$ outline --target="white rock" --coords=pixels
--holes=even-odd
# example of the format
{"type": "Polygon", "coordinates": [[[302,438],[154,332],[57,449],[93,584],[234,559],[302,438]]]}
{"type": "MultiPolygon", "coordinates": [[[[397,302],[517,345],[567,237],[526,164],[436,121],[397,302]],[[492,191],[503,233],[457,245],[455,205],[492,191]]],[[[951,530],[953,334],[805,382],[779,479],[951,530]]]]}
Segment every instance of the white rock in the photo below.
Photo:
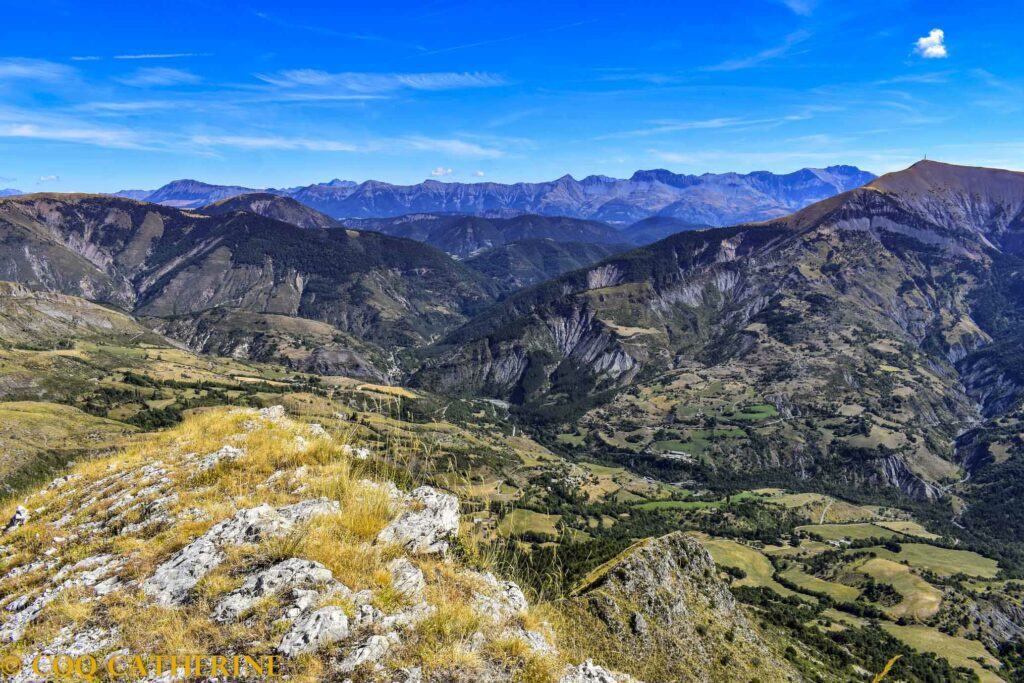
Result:
{"type": "Polygon", "coordinates": [[[205,456],[198,461],[197,466],[199,471],[206,471],[211,469],[221,462],[229,462],[237,460],[243,457],[246,453],[244,449],[239,448],[228,445],[224,445],[219,451],[205,456]]]}
{"type": "Polygon", "coordinates": [[[344,639],[349,635],[349,625],[347,617],[341,607],[329,606],[320,609],[298,619],[284,636],[278,648],[281,653],[290,657],[309,652],[313,652],[323,647],[344,639]]]}
{"type": "Polygon", "coordinates": [[[282,420],[286,417],[286,413],[284,407],[280,405],[275,405],[260,409],[258,414],[261,418],[269,420],[273,422],[278,422],[282,420]]]}
{"type": "Polygon", "coordinates": [[[363,645],[357,648],[343,660],[337,667],[339,672],[344,673],[348,673],[353,671],[360,666],[367,663],[379,661],[387,654],[391,644],[387,637],[378,635],[369,637],[363,645]]]}
{"type": "Polygon", "coordinates": [[[408,599],[414,601],[422,601],[426,583],[423,572],[404,557],[396,559],[389,563],[387,567],[391,575],[392,581],[392,587],[408,599]]]}
{"type": "Polygon", "coordinates": [[[587,660],[578,666],[568,666],[559,683],[639,683],[637,680],[625,674],[614,673],[594,664],[591,660],[587,660]]]}
{"type": "Polygon", "coordinates": [[[237,512],[234,516],[215,525],[208,531],[158,567],[152,575],[143,582],[142,589],[162,605],[177,605],[185,602],[192,588],[209,572],[224,561],[225,557],[220,548],[224,546],[258,542],[264,538],[285,535],[298,523],[307,520],[316,515],[336,511],[338,504],[324,499],[303,502],[276,510],[265,504],[237,512]]]}
{"type": "MultiPolygon", "coordinates": [[[[332,572],[319,563],[297,558],[290,558],[247,578],[241,587],[227,595],[217,606],[214,612],[214,618],[220,622],[237,620],[242,614],[250,609],[262,598],[281,593],[290,589],[302,589],[323,588],[335,583],[332,572]]],[[[303,593],[297,597],[306,599],[303,604],[311,605],[312,601],[303,593]]]]}
{"type": "Polygon", "coordinates": [[[29,519],[29,511],[23,506],[19,505],[5,527],[3,533],[9,533],[24,525],[29,519]]]}
{"type": "Polygon", "coordinates": [[[490,589],[488,593],[476,593],[474,606],[477,611],[489,617],[496,623],[505,618],[513,616],[527,609],[528,603],[520,587],[512,581],[499,581],[492,573],[488,573],[483,576],[490,589]]]}
{"type": "Polygon", "coordinates": [[[378,535],[377,541],[381,543],[391,543],[401,546],[410,553],[423,554],[446,553],[450,539],[457,535],[459,526],[459,509],[458,500],[453,496],[439,492],[430,487],[424,486],[413,491],[407,498],[407,508],[378,535]]]}

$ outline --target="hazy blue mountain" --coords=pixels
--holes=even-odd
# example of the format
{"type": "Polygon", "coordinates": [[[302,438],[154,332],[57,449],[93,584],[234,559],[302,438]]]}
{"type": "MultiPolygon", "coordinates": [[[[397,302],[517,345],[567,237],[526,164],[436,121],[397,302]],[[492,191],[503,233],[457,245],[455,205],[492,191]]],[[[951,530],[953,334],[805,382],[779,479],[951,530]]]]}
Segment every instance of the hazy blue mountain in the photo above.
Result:
{"type": "MultiPolygon", "coordinates": [[[[852,166],[833,166],[823,169],[805,169],[781,175],[768,172],[685,175],[662,169],[638,171],[626,180],[594,175],[578,180],[569,175],[544,183],[447,183],[431,180],[413,185],[396,185],[373,180],[360,183],[338,180],[303,187],[264,190],[269,193],[289,196],[333,218],[393,217],[414,213],[451,213],[507,216],[521,213],[573,217],[627,225],[654,215],[678,218],[693,224],[717,226],[776,218],[870,181],[876,176],[852,166]]],[[[120,195],[185,208],[193,208],[255,190],[240,187],[211,185],[191,180],[180,180],[143,195],[131,190],[120,195]]]]}
{"type": "Polygon", "coordinates": [[[622,229],[623,240],[636,245],[644,245],[652,243],[679,232],[706,229],[712,227],[705,224],[696,224],[682,219],[669,216],[650,216],[622,229]]]}

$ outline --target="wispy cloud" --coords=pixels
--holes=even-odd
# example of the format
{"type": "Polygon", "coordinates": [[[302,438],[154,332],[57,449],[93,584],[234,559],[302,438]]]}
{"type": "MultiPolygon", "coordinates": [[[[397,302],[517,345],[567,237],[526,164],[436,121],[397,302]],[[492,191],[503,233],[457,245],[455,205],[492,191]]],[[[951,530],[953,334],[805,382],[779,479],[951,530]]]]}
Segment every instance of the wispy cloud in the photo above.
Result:
{"type": "Polygon", "coordinates": [[[123,84],[135,87],[167,86],[195,84],[201,81],[200,77],[186,70],[164,67],[141,68],[127,76],[119,77],[114,79],[123,84]]]}
{"type": "Polygon", "coordinates": [[[770,168],[789,167],[795,169],[803,167],[821,167],[839,163],[849,163],[877,173],[903,168],[920,159],[918,150],[896,148],[874,149],[856,149],[848,147],[832,146],[821,148],[819,139],[805,149],[760,151],[704,150],[697,152],[680,152],[672,150],[648,149],[649,156],[658,161],[676,165],[683,171],[701,172],[717,164],[727,163],[728,167],[738,172],[746,172],[770,168]]]}
{"type": "Polygon", "coordinates": [[[771,60],[784,56],[790,52],[792,48],[808,39],[811,35],[808,31],[800,30],[787,35],[781,44],[761,51],[755,54],[746,57],[725,61],[715,65],[704,67],[704,71],[735,71],[754,67],[771,60]]]}
{"type": "Polygon", "coordinates": [[[367,42],[377,42],[385,44],[394,45],[420,52],[425,52],[426,48],[417,44],[403,42],[372,34],[341,31],[329,27],[306,23],[295,23],[261,11],[254,12],[257,18],[287,29],[302,31],[338,38],[367,42]]]}
{"type": "Polygon", "coordinates": [[[595,19],[573,22],[543,29],[508,35],[445,47],[431,50],[427,50],[421,53],[425,56],[429,56],[467,49],[493,45],[539,35],[567,30],[594,23],[595,19]]]}
{"type": "Polygon", "coordinates": [[[486,176],[486,172],[479,170],[478,170],[473,173],[474,178],[475,177],[481,178],[486,176]]]}
{"type": "Polygon", "coordinates": [[[339,72],[335,73],[313,69],[299,69],[282,71],[269,74],[257,74],[257,78],[274,86],[291,89],[308,89],[368,95],[389,93],[402,90],[435,91],[495,87],[505,85],[506,81],[499,75],[483,72],[380,73],[355,72],[339,72]]]}
{"type": "Polygon", "coordinates": [[[504,151],[494,147],[486,147],[476,143],[455,139],[432,138],[421,136],[408,136],[398,139],[400,143],[413,150],[422,151],[435,151],[445,153],[453,156],[466,157],[493,158],[504,156],[504,151]]]}
{"type": "Polygon", "coordinates": [[[197,146],[211,148],[219,147],[258,150],[297,150],[317,152],[368,152],[385,153],[399,151],[425,151],[438,152],[457,157],[496,158],[504,156],[504,150],[458,139],[436,138],[421,136],[409,136],[393,138],[375,138],[360,142],[354,142],[329,138],[316,138],[269,135],[206,134],[189,136],[188,142],[197,146]]]}
{"type": "Polygon", "coordinates": [[[281,136],[237,135],[195,135],[190,137],[190,142],[203,147],[224,147],[253,150],[295,150],[329,152],[349,152],[366,151],[363,147],[347,142],[328,139],[317,139],[281,136]]]}
{"type": "Polygon", "coordinates": [[[45,60],[21,58],[0,59],[0,80],[25,80],[41,82],[60,82],[76,77],[76,72],[73,68],[66,65],[45,60]]]}
{"type": "Polygon", "coordinates": [[[876,85],[913,84],[943,84],[949,82],[951,76],[955,75],[957,71],[944,71],[940,72],[935,72],[919,74],[911,74],[875,81],[876,85]]]}
{"type": "Polygon", "coordinates": [[[57,175],[43,175],[38,178],[37,184],[42,184],[46,183],[59,181],[60,177],[57,175]]]}
{"type": "Polygon", "coordinates": [[[929,59],[942,59],[948,57],[948,52],[945,43],[945,34],[943,30],[938,28],[933,28],[928,35],[917,39],[915,46],[915,53],[924,58],[929,59]]]}
{"type": "Polygon", "coordinates": [[[449,176],[453,174],[453,168],[446,168],[442,166],[439,166],[430,171],[430,175],[436,177],[449,176]]]}
{"type": "Polygon", "coordinates": [[[71,123],[64,125],[57,123],[18,123],[0,122],[0,138],[17,138],[79,143],[102,147],[120,149],[154,149],[140,141],[138,134],[131,131],[71,123]]]}
{"type": "Polygon", "coordinates": [[[724,117],[701,120],[684,120],[664,119],[651,121],[649,127],[603,135],[596,138],[598,140],[646,137],[677,132],[700,130],[731,129],[747,130],[757,127],[774,126],[811,119],[818,108],[809,107],[800,112],[781,116],[760,118],[724,117]]]}
{"type": "Polygon", "coordinates": [[[183,58],[206,57],[212,56],[212,53],[145,53],[141,54],[129,54],[115,55],[112,59],[123,60],[138,60],[161,59],[176,59],[183,58]]]}
{"type": "Polygon", "coordinates": [[[72,56],[70,59],[73,61],[82,62],[95,61],[99,61],[103,59],[103,58],[99,56],[89,55],[80,55],[78,56],[72,56]]]}
{"type": "Polygon", "coordinates": [[[780,0],[782,4],[783,4],[796,14],[803,16],[808,16],[812,14],[818,4],[817,0],[780,0]]]}

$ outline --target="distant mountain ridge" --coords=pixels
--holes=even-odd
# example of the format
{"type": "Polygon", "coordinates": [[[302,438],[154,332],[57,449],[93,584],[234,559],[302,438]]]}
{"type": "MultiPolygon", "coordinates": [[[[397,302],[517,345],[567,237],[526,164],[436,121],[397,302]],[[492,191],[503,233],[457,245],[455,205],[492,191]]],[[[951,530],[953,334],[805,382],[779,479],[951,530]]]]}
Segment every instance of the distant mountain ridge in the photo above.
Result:
{"type": "Polygon", "coordinates": [[[550,239],[559,242],[578,242],[603,245],[630,243],[629,235],[601,222],[567,217],[524,214],[508,218],[493,218],[475,215],[453,214],[417,213],[390,218],[352,219],[344,221],[344,225],[364,230],[372,230],[429,244],[457,257],[462,258],[477,255],[489,249],[524,240],[550,239]]]}
{"type": "Polygon", "coordinates": [[[19,190],[11,188],[5,188],[0,190],[0,197],[13,196],[18,196],[24,193],[19,190]]]}
{"type": "Polygon", "coordinates": [[[237,211],[243,211],[278,220],[306,229],[323,229],[339,227],[339,222],[287,196],[256,192],[238,195],[218,201],[203,207],[203,213],[210,215],[221,215],[237,211]]]}
{"type": "Polygon", "coordinates": [[[176,180],[154,191],[126,190],[116,195],[183,208],[198,208],[230,197],[259,191],[291,197],[335,219],[390,217],[414,213],[449,213],[503,215],[523,213],[580,218],[625,224],[656,215],[677,218],[693,224],[716,226],[777,218],[834,195],[864,185],[877,176],[853,166],[839,165],[820,169],[805,168],[785,175],[762,171],[745,174],[733,173],[690,175],[659,169],[638,171],[626,180],[594,175],[577,180],[568,174],[552,181],[535,183],[445,183],[433,180],[406,186],[370,180],[361,183],[339,180],[293,188],[257,190],[245,187],[212,185],[193,180],[176,180]]]}

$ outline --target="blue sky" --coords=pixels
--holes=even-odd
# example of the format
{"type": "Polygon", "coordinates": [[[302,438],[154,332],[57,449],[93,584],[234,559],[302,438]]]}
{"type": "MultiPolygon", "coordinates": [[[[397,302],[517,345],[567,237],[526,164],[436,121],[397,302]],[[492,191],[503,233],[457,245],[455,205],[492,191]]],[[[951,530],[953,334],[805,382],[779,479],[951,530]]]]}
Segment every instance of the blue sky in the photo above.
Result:
{"type": "Polygon", "coordinates": [[[959,163],[1024,168],[1024,63],[1019,2],[902,1],[863,3],[832,0],[734,0],[730,2],[370,2],[116,2],[69,0],[0,1],[0,186],[33,191],[101,191],[154,187],[181,176],[254,187],[302,185],[336,178],[411,183],[430,178],[464,181],[542,181],[566,174],[626,176],[641,168],[668,168],[677,172],[778,171],[848,162],[879,173],[904,167],[923,156],[959,163]]]}

